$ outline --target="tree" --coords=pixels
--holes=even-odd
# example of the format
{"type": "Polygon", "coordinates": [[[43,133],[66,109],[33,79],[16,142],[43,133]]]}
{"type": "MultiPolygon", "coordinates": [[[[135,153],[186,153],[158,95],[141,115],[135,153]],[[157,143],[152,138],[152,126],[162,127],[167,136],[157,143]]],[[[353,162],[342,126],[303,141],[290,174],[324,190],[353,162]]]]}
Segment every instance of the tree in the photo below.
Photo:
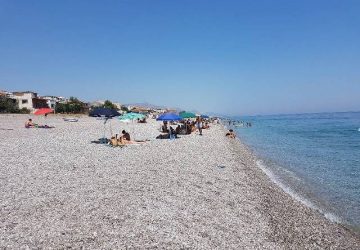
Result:
{"type": "Polygon", "coordinates": [[[117,106],[110,101],[108,100],[107,99],[104,103],[103,107],[106,108],[117,110],[118,110],[117,106]]]}
{"type": "Polygon", "coordinates": [[[0,113],[18,113],[19,111],[17,103],[14,99],[8,98],[4,96],[0,96],[0,113]]]}
{"type": "Polygon", "coordinates": [[[29,114],[30,112],[30,110],[26,108],[19,109],[18,106],[18,102],[15,100],[4,96],[0,96],[0,113],[14,113],[29,114]]]}
{"type": "Polygon", "coordinates": [[[75,97],[70,97],[68,101],[65,103],[57,103],[55,107],[55,112],[58,113],[84,113],[85,111],[85,104],[79,100],[75,97]]]}
{"type": "Polygon", "coordinates": [[[121,108],[122,111],[129,112],[129,110],[126,106],[122,105],[121,108]]]}

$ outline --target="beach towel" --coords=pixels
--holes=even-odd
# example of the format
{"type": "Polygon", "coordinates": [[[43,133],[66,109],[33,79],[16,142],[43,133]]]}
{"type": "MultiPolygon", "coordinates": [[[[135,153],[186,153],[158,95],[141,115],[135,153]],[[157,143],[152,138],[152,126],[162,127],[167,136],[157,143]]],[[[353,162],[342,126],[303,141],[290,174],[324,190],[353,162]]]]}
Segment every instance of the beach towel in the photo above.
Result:
{"type": "Polygon", "coordinates": [[[24,127],[29,129],[30,128],[42,128],[47,129],[56,128],[54,126],[42,125],[38,126],[26,126],[24,127]]]}

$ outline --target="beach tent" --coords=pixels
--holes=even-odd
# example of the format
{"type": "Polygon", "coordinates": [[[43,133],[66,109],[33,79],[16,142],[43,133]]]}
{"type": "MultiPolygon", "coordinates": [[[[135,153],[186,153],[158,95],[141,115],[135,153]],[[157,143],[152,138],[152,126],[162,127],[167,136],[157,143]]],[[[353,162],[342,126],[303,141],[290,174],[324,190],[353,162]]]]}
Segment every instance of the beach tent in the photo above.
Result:
{"type": "Polygon", "coordinates": [[[174,113],[165,113],[161,115],[155,120],[160,121],[178,121],[184,119],[178,115],[174,113]]]}
{"type": "Polygon", "coordinates": [[[194,118],[197,116],[193,113],[191,112],[187,112],[183,111],[185,112],[180,112],[179,116],[184,119],[190,118],[194,118]]]}

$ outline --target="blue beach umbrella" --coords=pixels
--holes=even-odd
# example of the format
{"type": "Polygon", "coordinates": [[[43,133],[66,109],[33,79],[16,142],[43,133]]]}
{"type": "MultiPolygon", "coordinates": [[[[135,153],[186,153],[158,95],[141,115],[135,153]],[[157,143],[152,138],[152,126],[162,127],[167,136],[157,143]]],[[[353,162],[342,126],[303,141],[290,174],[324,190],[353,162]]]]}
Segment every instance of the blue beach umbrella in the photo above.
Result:
{"type": "Polygon", "coordinates": [[[179,121],[183,119],[183,118],[178,115],[174,113],[165,113],[161,115],[155,120],[160,121],[179,121]]]}
{"type": "Polygon", "coordinates": [[[178,115],[174,113],[165,113],[161,115],[155,120],[160,121],[178,121],[184,119],[182,118],[178,115]]]}
{"type": "Polygon", "coordinates": [[[120,113],[114,109],[104,108],[98,107],[100,108],[94,108],[89,114],[89,116],[94,117],[105,117],[109,118],[111,117],[120,116],[120,113]]]}
{"type": "Polygon", "coordinates": [[[201,118],[207,119],[210,118],[208,115],[201,115],[201,118]]]}
{"type": "MultiPolygon", "coordinates": [[[[103,108],[99,107],[100,108],[94,108],[89,114],[89,116],[94,117],[105,117],[105,119],[103,125],[103,140],[105,143],[106,125],[107,121],[113,117],[118,116],[121,114],[117,111],[112,109],[107,108],[103,108]]],[[[111,122],[109,122],[110,129],[110,133],[112,136],[112,131],[111,122]]]]}

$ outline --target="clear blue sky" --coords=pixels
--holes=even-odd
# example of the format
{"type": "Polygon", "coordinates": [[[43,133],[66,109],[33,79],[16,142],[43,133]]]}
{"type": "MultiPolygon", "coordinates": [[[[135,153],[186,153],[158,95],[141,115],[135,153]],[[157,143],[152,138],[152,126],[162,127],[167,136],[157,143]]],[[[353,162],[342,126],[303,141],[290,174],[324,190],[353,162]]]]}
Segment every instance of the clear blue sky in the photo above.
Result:
{"type": "Polygon", "coordinates": [[[203,111],[210,111],[236,115],[360,110],[360,0],[313,0],[305,1],[273,0],[254,1],[180,0],[136,0],[96,1],[64,0],[58,1],[0,0],[0,89],[11,90],[32,90],[44,95],[76,96],[84,100],[108,99],[122,103],[147,102],[203,111]]]}

